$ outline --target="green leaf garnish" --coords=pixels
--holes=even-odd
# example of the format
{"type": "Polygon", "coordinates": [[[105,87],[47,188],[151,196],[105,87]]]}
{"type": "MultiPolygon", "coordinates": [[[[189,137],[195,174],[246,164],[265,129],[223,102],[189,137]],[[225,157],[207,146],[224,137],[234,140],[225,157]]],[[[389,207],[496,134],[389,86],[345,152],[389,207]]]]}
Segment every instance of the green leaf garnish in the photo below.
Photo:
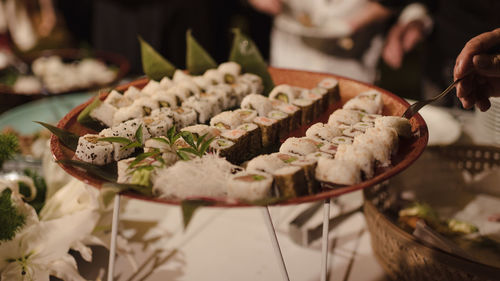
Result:
{"type": "Polygon", "coordinates": [[[186,142],[187,143],[192,147],[196,149],[196,146],[194,142],[194,137],[192,133],[187,131],[181,131],[181,136],[186,142]]]}
{"type": "Polygon", "coordinates": [[[183,218],[184,228],[185,230],[192,219],[195,212],[200,207],[213,205],[213,202],[205,200],[183,200],[181,203],[182,214],[183,218]]]}
{"type": "Polygon", "coordinates": [[[191,159],[185,152],[181,151],[176,151],[176,152],[180,159],[186,161],[191,160],[191,159]]]}
{"type": "Polygon", "coordinates": [[[186,47],[187,45],[186,54],[186,63],[187,69],[191,75],[199,75],[203,74],[206,70],[211,69],[217,68],[217,65],[215,61],[208,53],[196,40],[192,35],[191,29],[186,32],[186,47]]]}
{"type": "Polygon", "coordinates": [[[176,67],[157,52],[146,42],[139,35],[138,39],[140,43],[142,63],[144,73],[150,78],[157,81],[161,80],[165,76],[172,78],[176,69],[176,67]]]}
{"type": "Polygon", "coordinates": [[[143,142],[143,132],[142,134],[143,130],[142,125],[141,123],[135,133],[135,138],[138,143],[142,144],[143,142]]]}
{"type": "Polygon", "coordinates": [[[253,41],[245,35],[238,29],[233,29],[234,37],[233,43],[230,54],[229,60],[237,63],[241,65],[243,72],[253,73],[261,77],[263,82],[264,88],[264,94],[267,95],[274,87],[274,83],[268,70],[267,64],[262,57],[257,47],[253,41]]]}
{"type": "Polygon", "coordinates": [[[8,241],[14,238],[16,234],[24,225],[26,221],[26,217],[16,209],[12,202],[11,197],[12,191],[7,188],[1,192],[0,197],[0,242],[4,241],[8,241]]]}
{"type": "Polygon", "coordinates": [[[37,121],[33,121],[45,127],[46,128],[52,133],[57,136],[61,143],[70,149],[74,151],[76,151],[78,144],[79,136],[70,132],[64,130],[49,124],[43,122],[37,121]]]}
{"type": "Polygon", "coordinates": [[[121,148],[121,150],[125,150],[129,149],[134,148],[142,147],[142,144],[136,141],[135,141],[133,142],[132,142],[128,144],[121,148]]]}
{"type": "Polygon", "coordinates": [[[98,129],[95,131],[100,131],[100,130],[103,126],[97,121],[90,117],[91,112],[102,104],[102,102],[99,97],[99,95],[95,95],[97,96],[94,96],[93,101],[83,109],[80,113],[77,118],[77,122],[85,126],[94,129],[98,129]]]}
{"type": "Polygon", "coordinates": [[[209,146],[215,138],[213,137],[211,138],[206,141],[202,143],[199,149],[200,154],[203,155],[205,154],[209,146]]]}

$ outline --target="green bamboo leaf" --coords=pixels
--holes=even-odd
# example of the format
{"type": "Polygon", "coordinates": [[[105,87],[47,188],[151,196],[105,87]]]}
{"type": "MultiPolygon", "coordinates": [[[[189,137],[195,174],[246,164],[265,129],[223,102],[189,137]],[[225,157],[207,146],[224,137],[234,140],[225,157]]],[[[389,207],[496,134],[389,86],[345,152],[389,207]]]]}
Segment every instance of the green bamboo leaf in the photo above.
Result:
{"type": "Polygon", "coordinates": [[[197,41],[192,35],[191,30],[186,31],[186,61],[187,69],[191,75],[199,75],[203,74],[206,70],[210,69],[217,68],[217,65],[215,61],[201,45],[197,41]]]}
{"type": "Polygon", "coordinates": [[[76,151],[78,144],[79,136],[70,132],[64,130],[44,122],[38,121],[33,121],[43,126],[48,129],[51,133],[57,136],[63,145],[74,151],[76,151]]]}
{"type": "Polygon", "coordinates": [[[110,142],[121,143],[127,145],[133,142],[129,139],[124,137],[101,137],[103,138],[99,138],[98,141],[105,141],[110,142]]]}
{"type": "Polygon", "coordinates": [[[229,60],[239,63],[242,67],[242,71],[255,74],[261,77],[263,81],[264,87],[264,94],[267,95],[274,87],[274,83],[268,70],[268,66],[262,57],[257,47],[253,41],[245,35],[238,29],[233,29],[234,36],[233,43],[230,54],[229,60]]]}
{"type": "Polygon", "coordinates": [[[198,200],[184,200],[181,202],[181,206],[184,225],[185,230],[192,219],[195,212],[200,207],[213,205],[213,202],[205,200],[200,200],[196,199],[198,200]]]}
{"type": "Polygon", "coordinates": [[[187,131],[181,131],[180,135],[186,142],[187,143],[192,147],[196,149],[196,146],[194,142],[194,138],[192,133],[187,131]]]}
{"type": "Polygon", "coordinates": [[[121,148],[121,150],[126,150],[128,149],[141,147],[143,146],[142,144],[136,141],[135,141],[133,142],[132,142],[128,144],[121,148]]]}
{"type": "Polygon", "coordinates": [[[77,118],[77,122],[89,128],[94,129],[99,132],[103,127],[100,123],[92,118],[91,118],[90,114],[91,112],[102,104],[102,102],[99,98],[99,95],[95,95],[97,96],[94,96],[93,101],[83,109],[80,113],[77,118]]]}
{"type": "Polygon", "coordinates": [[[189,148],[182,148],[178,149],[178,151],[190,153],[196,155],[200,156],[199,155],[199,154],[198,150],[195,149],[191,147],[187,147],[189,148]]]}
{"type": "MultiPolygon", "coordinates": [[[[167,134],[167,138],[171,141],[176,134],[176,130],[175,125],[173,126],[172,127],[168,129],[167,134]]],[[[172,141],[171,143],[173,143],[172,141]]]]}
{"type": "Polygon", "coordinates": [[[129,165],[128,167],[129,169],[133,168],[139,163],[145,159],[152,156],[156,154],[156,152],[146,152],[148,153],[143,153],[138,155],[129,165]]]}
{"type": "Polygon", "coordinates": [[[166,76],[172,78],[176,68],[176,67],[162,56],[156,51],[146,42],[139,35],[138,39],[140,43],[142,64],[144,73],[150,78],[158,81],[166,76]]]}
{"type": "Polygon", "coordinates": [[[209,139],[202,144],[199,150],[201,156],[203,156],[206,152],[210,145],[214,140],[215,138],[213,137],[209,139]]]}
{"type": "Polygon", "coordinates": [[[116,182],[117,178],[116,170],[116,165],[112,166],[99,166],[89,163],[77,160],[64,159],[56,161],[64,165],[68,165],[85,170],[86,172],[103,180],[110,182],[116,182]]]}
{"type": "Polygon", "coordinates": [[[177,154],[181,160],[186,161],[192,160],[191,159],[185,152],[181,151],[176,151],[177,154]]]}
{"type": "Polygon", "coordinates": [[[199,136],[196,142],[196,147],[199,148],[203,141],[206,137],[208,134],[206,134],[202,135],[200,138],[199,136]]]}
{"type": "Polygon", "coordinates": [[[151,138],[154,140],[165,143],[165,144],[170,145],[170,141],[164,138],[158,137],[154,137],[156,138],[151,138]]]}
{"type": "Polygon", "coordinates": [[[138,143],[142,144],[143,142],[143,128],[141,123],[135,133],[135,138],[138,143]]]}

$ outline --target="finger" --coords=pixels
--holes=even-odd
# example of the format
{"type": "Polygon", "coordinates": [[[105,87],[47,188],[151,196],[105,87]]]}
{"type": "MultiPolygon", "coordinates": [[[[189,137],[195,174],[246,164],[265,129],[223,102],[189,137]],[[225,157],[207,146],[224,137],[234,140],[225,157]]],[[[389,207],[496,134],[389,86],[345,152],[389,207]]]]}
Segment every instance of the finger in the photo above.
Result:
{"type": "Polygon", "coordinates": [[[489,55],[487,54],[481,54],[479,55],[475,55],[473,58],[473,64],[477,72],[483,75],[487,76],[500,77],[500,54],[489,55]]]}
{"type": "Polygon", "coordinates": [[[468,71],[473,67],[472,62],[472,58],[474,55],[483,53],[487,52],[496,46],[500,45],[500,28],[490,31],[477,36],[468,41],[457,58],[454,70],[454,78],[457,79],[465,76],[468,71]]]}
{"type": "Polygon", "coordinates": [[[462,105],[465,109],[469,109],[473,107],[476,101],[475,97],[476,96],[472,95],[471,96],[459,98],[460,102],[461,100],[462,105]]]}
{"type": "Polygon", "coordinates": [[[491,106],[491,104],[488,98],[485,97],[481,97],[481,98],[477,100],[476,104],[479,109],[483,112],[488,110],[491,106]]]}
{"type": "Polygon", "coordinates": [[[466,97],[470,95],[471,95],[473,87],[474,87],[474,80],[476,78],[471,75],[471,76],[465,78],[461,81],[459,83],[456,88],[456,91],[457,97],[466,97]]]}

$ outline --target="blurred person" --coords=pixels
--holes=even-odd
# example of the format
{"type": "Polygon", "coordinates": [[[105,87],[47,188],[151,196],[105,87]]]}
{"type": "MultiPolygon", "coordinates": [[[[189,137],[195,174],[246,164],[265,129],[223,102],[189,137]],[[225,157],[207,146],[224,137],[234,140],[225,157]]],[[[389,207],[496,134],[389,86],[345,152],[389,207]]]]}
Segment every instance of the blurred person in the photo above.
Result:
{"type": "Polygon", "coordinates": [[[457,96],[460,100],[464,108],[470,108],[476,105],[482,111],[486,111],[491,105],[488,97],[500,97],[500,28],[478,35],[467,42],[457,58],[454,69],[454,80],[467,76],[457,86],[457,96]],[[490,54],[492,51],[497,53],[490,54]]]}
{"type": "MultiPolygon", "coordinates": [[[[419,2],[427,7],[432,18],[432,28],[427,28],[429,24],[417,18],[413,20],[404,22],[397,22],[388,33],[382,56],[386,64],[396,69],[400,68],[405,54],[412,50],[425,39],[422,55],[423,91],[423,98],[428,98],[436,95],[449,85],[453,80],[453,69],[455,65],[455,61],[463,46],[474,36],[494,29],[500,26],[500,18],[497,13],[500,9],[500,0],[421,0],[419,2]]],[[[374,0],[393,13],[400,11],[404,6],[417,1],[401,0],[374,0]]],[[[449,105],[453,104],[453,100],[448,99],[445,103],[449,105]]],[[[469,107],[469,103],[463,104],[469,107]]]]}
{"type": "Polygon", "coordinates": [[[388,20],[391,16],[392,12],[367,0],[348,0],[332,1],[314,0],[310,1],[294,0],[249,0],[250,4],[259,11],[275,16],[271,37],[270,64],[275,67],[292,68],[336,74],[367,82],[374,82],[376,74],[376,68],[383,45],[383,39],[381,35],[384,31],[388,20]],[[297,24],[302,25],[303,29],[292,27],[293,23],[283,21],[285,17],[294,18],[297,24]],[[307,34],[312,28],[323,29],[324,34],[317,35],[307,34]]]}

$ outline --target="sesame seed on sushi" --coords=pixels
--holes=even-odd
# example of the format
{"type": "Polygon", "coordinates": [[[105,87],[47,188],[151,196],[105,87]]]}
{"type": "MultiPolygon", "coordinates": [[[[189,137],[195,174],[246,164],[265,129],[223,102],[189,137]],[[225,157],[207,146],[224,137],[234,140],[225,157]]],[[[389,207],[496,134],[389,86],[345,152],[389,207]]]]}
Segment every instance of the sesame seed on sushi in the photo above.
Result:
{"type": "Polygon", "coordinates": [[[173,112],[174,124],[177,128],[181,128],[193,125],[197,123],[197,114],[195,110],[191,108],[187,107],[180,107],[172,111],[173,112]]]}
{"type": "Polygon", "coordinates": [[[144,115],[144,111],[142,107],[140,105],[136,104],[132,104],[132,105],[118,109],[113,116],[113,126],[116,126],[128,120],[130,120],[143,117],[144,115]]]}
{"type": "Polygon", "coordinates": [[[103,141],[99,141],[100,136],[95,134],[87,134],[80,137],[78,142],[76,151],[75,152],[75,156],[79,159],[85,162],[97,165],[104,165],[110,163],[114,160],[114,148],[112,143],[103,141]]]}
{"type": "Polygon", "coordinates": [[[173,126],[173,115],[171,112],[161,111],[157,111],[154,115],[146,117],[142,119],[144,126],[152,137],[166,136],[168,130],[173,126]]]}
{"type": "Polygon", "coordinates": [[[220,109],[217,103],[210,100],[204,99],[194,96],[189,98],[182,103],[182,107],[186,107],[191,108],[197,113],[197,119],[198,123],[202,123],[203,124],[207,122],[214,115],[218,113],[220,109]]]}
{"type": "MultiPolygon", "coordinates": [[[[135,135],[141,125],[142,137],[141,135],[143,141],[148,140],[151,136],[148,131],[144,126],[142,119],[132,119],[119,124],[110,128],[102,130],[99,134],[100,137],[121,137],[126,138],[132,141],[136,141],[135,135]]],[[[126,158],[132,154],[135,150],[135,148],[122,149],[126,146],[122,143],[114,142],[112,143],[114,150],[114,160],[117,161],[126,158]]]]}
{"type": "Polygon", "coordinates": [[[227,192],[228,197],[232,198],[241,199],[247,201],[253,201],[270,197],[272,188],[273,178],[271,175],[264,173],[252,171],[253,172],[246,171],[242,171],[230,177],[227,183],[227,192]]]}

